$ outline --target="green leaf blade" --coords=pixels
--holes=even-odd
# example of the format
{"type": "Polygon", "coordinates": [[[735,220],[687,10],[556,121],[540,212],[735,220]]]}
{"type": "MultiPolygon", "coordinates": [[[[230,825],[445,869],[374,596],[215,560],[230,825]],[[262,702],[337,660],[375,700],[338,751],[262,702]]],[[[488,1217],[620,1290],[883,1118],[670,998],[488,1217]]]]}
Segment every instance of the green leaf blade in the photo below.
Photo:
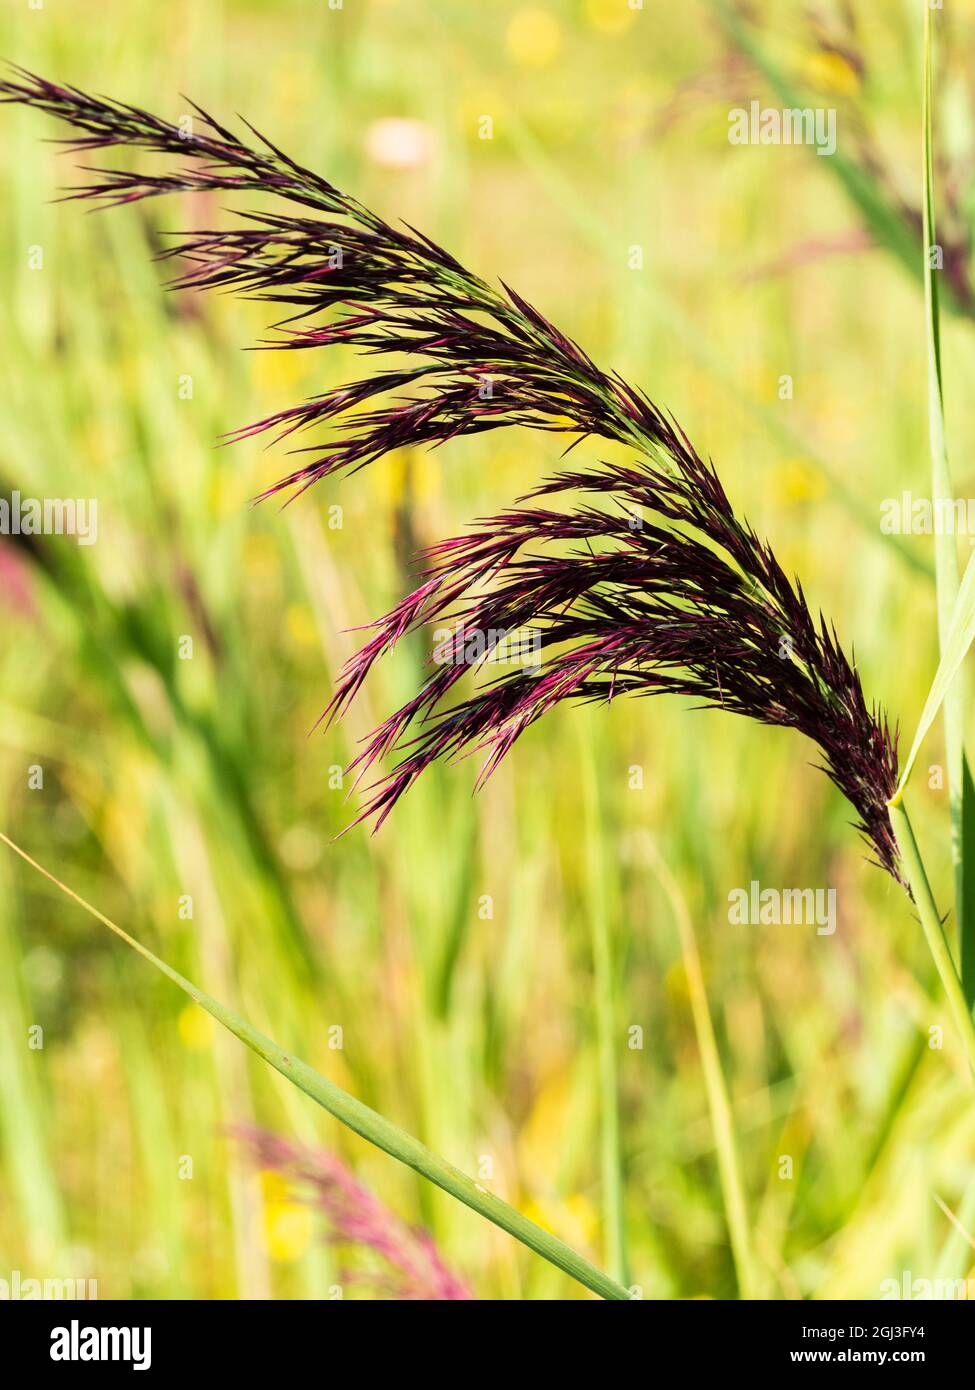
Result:
{"type": "Polygon", "coordinates": [[[604,1299],[614,1301],[631,1301],[630,1292],[560,1240],[546,1231],[431,1150],[420,1141],[318,1073],[310,1065],[280,1048],[274,1041],[181,974],[41,866],[1,831],[0,840],[65,894],[90,913],[176,985],[238,1039],[353,1132],[411,1168],[604,1299]]]}

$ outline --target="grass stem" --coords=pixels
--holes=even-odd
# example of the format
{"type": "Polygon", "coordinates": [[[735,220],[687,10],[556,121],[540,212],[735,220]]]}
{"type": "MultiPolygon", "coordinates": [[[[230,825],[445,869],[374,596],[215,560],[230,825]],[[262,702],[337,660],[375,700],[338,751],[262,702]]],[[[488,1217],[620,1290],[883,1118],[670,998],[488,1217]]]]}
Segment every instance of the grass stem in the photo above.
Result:
{"type": "Polygon", "coordinates": [[[958,1033],[965,1049],[972,1072],[975,1077],[975,1026],[934,899],[926,871],[903,800],[897,798],[889,804],[891,822],[928,946],[934,961],[958,1033]]]}
{"type": "MultiPolygon", "coordinates": [[[[965,714],[970,702],[969,682],[963,664],[944,694],[943,713],[951,830],[951,842],[961,981],[970,1009],[975,1001],[975,867],[965,861],[975,855],[975,792],[965,751],[965,714]]],[[[924,54],[922,159],[924,175],[923,222],[923,270],[928,381],[928,404],[932,502],[953,505],[954,495],[947,452],[942,375],[939,279],[941,272],[935,261],[935,253],[942,254],[937,242],[935,210],[932,99],[933,36],[931,7],[924,5],[924,54]]],[[[951,632],[952,619],[959,594],[960,581],[956,538],[953,530],[937,532],[934,538],[939,651],[943,657],[951,632]]]]}

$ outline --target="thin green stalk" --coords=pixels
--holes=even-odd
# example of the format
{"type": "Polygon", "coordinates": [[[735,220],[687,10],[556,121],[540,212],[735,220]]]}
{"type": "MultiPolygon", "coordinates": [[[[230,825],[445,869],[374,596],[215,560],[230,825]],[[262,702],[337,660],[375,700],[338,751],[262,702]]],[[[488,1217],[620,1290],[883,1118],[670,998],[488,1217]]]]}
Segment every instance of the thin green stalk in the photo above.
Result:
{"type": "Polygon", "coordinates": [[[608,922],[601,891],[597,889],[591,907],[590,920],[595,979],[601,1127],[601,1161],[606,1263],[615,1276],[625,1284],[629,1278],[625,1230],[616,1054],[617,1040],[613,999],[612,960],[608,922]]]}
{"type": "Polygon", "coordinates": [[[629,1291],[571,1249],[397,1126],[326,1079],[301,1060],[286,1053],[238,1015],[191,982],[41,866],[1,831],[0,840],[32,867],[152,964],[235,1036],[350,1129],[417,1172],[501,1228],[598,1295],[608,1300],[629,1301],[629,1291]]]}
{"type": "Polygon", "coordinates": [[[693,923],[682,894],[663,859],[655,853],[655,871],[669,900],[677,923],[695,1030],[699,1048],[718,1160],[719,1174],[740,1297],[749,1301],[757,1296],[757,1282],[749,1227],[747,1205],[731,1106],[713,1026],[693,923]]]}
{"type": "Polygon", "coordinates": [[[975,1222],[975,1182],[971,1182],[965,1192],[957,1216],[936,1193],[932,1194],[936,1203],[949,1222],[951,1228],[936,1265],[935,1278],[951,1280],[963,1277],[973,1260],[969,1250],[975,1251],[975,1238],[971,1233],[971,1228],[975,1222]]]}
{"type": "Polygon", "coordinates": [[[955,1026],[963,1044],[972,1071],[975,1076],[975,1027],[935,902],[909,817],[902,800],[898,797],[888,804],[891,823],[927,942],[946,996],[955,1026]]]}
{"type": "MultiPolygon", "coordinates": [[[[952,503],[954,496],[947,453],[942,380],[938,268],[931,262],[937,246],[935,217],[932,118],[932,27],[930,6],[924,5],[923,145],[923,271],[928,379],[928,403],[932,501],[952,503]]],[[[975,853],[975,828],[971,778],[964,752],[964,720],[969,698],[968,682],[962,667],[945,694],[943,711],[951,830],[951,852],[955,883],[955,903],[962,979],[969,1008],[975,1001],[975,905],[970,900],[973,892],[972,865],[966,874],[965,850],[975,853]]],[[[936,527],[934,540],[939,650],[944,654],[959,589],[959,568],[954,528],[936,527]]]]}
{"type": "Polygon", "coordinates": [[[583,765],[585,782],[587,865],[588,886],[587,903],[594,974],[600,1105],[601,1157],[601,1186],[606,1263],[613,1275],[625,1285],[629,1283],[621,1138],[618,1096],[619,1088],[616,1052],[618,1044],[613,953],[605,887],[606,868],[598,809],[598,789],[591,741],[583,737],[583,765]]]}

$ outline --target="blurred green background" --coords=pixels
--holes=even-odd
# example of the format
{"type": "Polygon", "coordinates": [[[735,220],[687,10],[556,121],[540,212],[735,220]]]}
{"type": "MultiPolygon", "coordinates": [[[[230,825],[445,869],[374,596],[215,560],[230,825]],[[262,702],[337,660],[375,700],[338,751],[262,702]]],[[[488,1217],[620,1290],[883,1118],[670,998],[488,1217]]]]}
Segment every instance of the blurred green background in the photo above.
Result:
{"type": "MultiPolygon", "coordinates": [[[[620,1265],[606,1213],[620,1166],[629,1277],[649,1297],[735,1297],[736,1277],[674,902],[660,884],[667,864],[694,925],[738,1133],[759,1291],[770,1297],[877,1298],[882,1279],[968,1274],[974,1257],[934,1198],[975,1226],[975,1106],[956,1050],[929,1047],[929,1028],[946,1022],[919,928],[901,894],[865,860],[843,803],[800,738],[666,699],[552,713],[473,800],[474,762],[429,774],[373,839],[361,828],[335,841],[351,814],[339,776],[361,736],[413,688],[420,665],[405,649],[383,663],[343,727],[309,736],[355,633],[405,593],[413,551],[510,502],[556,461],[553,440],[514,430],[392,460],[316,488],[285,510],[248,500],[287,470],[287,455],[252,440],[219,450],[219,435],[357,372],[343,353],[242,353],[268,323],[259,305],[165,292],[161,232],[230,222],[220,203],[183,199],[92,215],[50,202],[79,160],[42,141],[59,132],[39,114],[0,110],[0,491],[98,499],[98,544],[43,536],[31,547],[0,539],[0,824],[53,871],[213,994],[599,1263],[620,1265]],[[839,930],[729,925],[728,892],[750,883],[837,887],[839,930]],[[619,1133],[608,1126],[597,998],[619,1085],[619,1133]],[[610,938],[608,981],[596,990],[601,922],[610,938]]],[[[863,248],[863,223],[826,160],[802,148],[730,146],[728,108],[775,95],[725,35],[709,3],[629,8],[626,0],[461,4],[454,0],[203,0],[8,1],[0,18],[0,53],[46,75],[180,118],[190,96],[224,120],[240,112],[290,153],[389,217],[406,217],[484,275],[511,283],[592,353],[674,412],[734,499],[854,650],[866,692],[912,729],[936,661],[930,538],[910,536],[899,549],[879,532],[882,499],[927,488],[926,378],[920,284],[883,249],[863,248]]],[[[0,1274],[97,1278],[100,1297],[324,1297],[338,1263],[314,1214],[251,1168],[224,1128],[242,1120],[338,1150],[385,1203],[428,1230],[480,1298],[586,1297],[565,1277],[335,1124],[6,852],[0,858],[0,1274]]],[[[867,123],[889,171],[884,196],[920,202],[920,3],[857,6],[856,50],[822,37],[846,31],[843,4],[757,6],[759,42],[814,104],[837,106],[840,153],[867,123]]],[[[971,173],[975,2],[954,0],[939,92],[939,144],[951,158],[951,194],[965,210],[971,173]]],[[[948,425],[958,493],[975,488],[967,386],[975,363],[975,324],[960,315],[944,325],[948,425]]],[[[941,900],[949,902],[946,794],[917,779],[914,814],[941,900]]]]}

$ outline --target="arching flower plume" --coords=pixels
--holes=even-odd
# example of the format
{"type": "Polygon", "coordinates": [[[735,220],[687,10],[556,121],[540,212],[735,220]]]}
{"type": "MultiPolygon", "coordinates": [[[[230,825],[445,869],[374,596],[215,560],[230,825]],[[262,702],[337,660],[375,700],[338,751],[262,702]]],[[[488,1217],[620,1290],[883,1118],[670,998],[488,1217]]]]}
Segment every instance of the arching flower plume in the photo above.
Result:
{"type": "Polygon", "coordinates": [[[253,132],[253,148],[196,107],[201,132],[195,135],[132,106],[93,97],[19,70],[0,86],[0,101],[31,105],[69,122],[78,133],[65,143],[80,153],[122,144],[177,158],[178,166],[163,174],[88,168],[91,181],[67,195],[107,206],[179,191],[224,190],[276,195],[289,205],[285,211],[246,211],[242,227],[181,235],[163,255],[179,262],[176,288],[220,288],[286,306],[267,346],[291,351],[343,344],[370,358],[395,355],[398,365],[375,370],[234,432],[238,440],[270,430],[283,439],[320,430],[318,442],[295,449],[309,457],[266,491],[297,493],[333,473],[358,470],[398,447],[428,445],[513,424],[537,429],[627,446],[631,459],[559,472],[515,506],[428,550],[419,586],[376,623],[363,649],[345,666],[326,714],[331,719],[345,711],[376,661],[406,635],[434,623],[450,634],[436,645],[430,675],[416,695],[375,730],[354,764],[362,775],[390,755],[399,761],[370,791],[362,815],[380,825],[401,796],[433,761],[481,749],[483,780],[530,725],[561,701],[609,701],[618,696],[680,693],[771,725],[795,728],[817,745],[822,768],[848,800],[877,863],[900,878],[886,804],[897,783],[896,741],[881,710],[868,706],[856,671],[827,621],[813,617],[799,584],[790,582],[770,549],[734,512],[712,466],[699,457],[684,433],[641,392],[607,372],[512,289],[491,287],[416,229],[394,227],[253,132]],[[482,680],[466,695],[454,688],[474,667],[482,680]],[[497,676],[498,656],[506,648],[514,667],[497,676]]]}

